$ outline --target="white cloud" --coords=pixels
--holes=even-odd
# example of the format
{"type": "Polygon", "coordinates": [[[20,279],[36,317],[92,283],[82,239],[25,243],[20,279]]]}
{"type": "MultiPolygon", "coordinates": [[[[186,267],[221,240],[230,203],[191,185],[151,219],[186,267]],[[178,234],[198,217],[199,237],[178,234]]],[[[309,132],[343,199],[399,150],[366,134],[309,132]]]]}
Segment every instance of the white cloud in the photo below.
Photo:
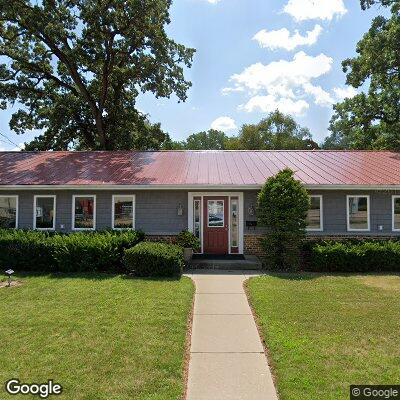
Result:
{"type": "Polygon", "coordinates": [[[226,87],[221,90],[222,95],[227,95],[231,93],[238,92],[243,92],[244,90],[244,88],[242,87],[237,87],[233,88],[229,87],[226,87]]]}
{"type": "Polygon", "coordinates": [[[239,109],[242,109],[248,112],[259,111],[266,113],[272,112],[278,109],[282,112],[285,113],[299,116],[304,114],[309,108],[309,104],[304,100],[294,100],[290,98],[278,98],[272,95],[262,96],[258,95],[251,98],[246,104],[239,106],[239,109]]]}
{"type": "Polygon", "coordinates": [[[228,131],[232,130],[237,129],[237,127],[235,121],[231,118],[226,116],[222,116],[214,120],[211,125],[211,128],[217,130],[225,132],[228,131]]]}
{"type": "Polygon", "coordinates": [[[216,4],[222,0],[206,0],[208,3],[212,4],[216,4]]]}
{"type": "Polygon", "coordinates": [[[313,96],[315,100],[315,104],[328,107],[332,105],[335,102],[331,95],[331,94],[326,91],[320,86],[315,86],[310,83],[307,83],[303,85],[304,92],[313,96]]]}
{"type": "Polygon", "coordinates": [[[266,65],[258,63],[249,66],[242,73],[233,75],[230,80],[233,84],[233,87],[223,90],[226,94],[230,91],[242,91],[253,97],[245,104],[238,108],[249,112],[257,110],[264,111],[268,111],[278,109],[285,112],[297,115],[303,114],[310,107],[305,97],[312,96],[316,104],[325,106],[333,104],[332,96],[319,86],[313,85],[313,80],[318,78],[329,72],[332,67],[333,59],[323,54],[316,56],[310,56],[303,52],[299,52],[293,56],[293,60],[281,60],[272,62],[266,65]]]}
{"type": "Polygon", "coordinates": [[[301,51],[295,54],[292,61],[281,60],[272,62],[266,65],[259,63],[254,64],[246,68],[242,73],[232,75],[231,80],[234,84],[234,89],[244,88],[251,92],[257,92],[265,88],[271,94],[277,91],[289,93],[294,88],[301,86],[308,82],[325,74],[331,70],[333,59],[322,53],[317,56],[310,56],[301,51]]]}
{"type": "Polygon", "coordinates": [[[305,36],[302,36],[296,29],[295,34],[291,35],[288,29],[284,28],[277,30],[268,31],[264,29],[258,32],[252,39],[257,41],[261,47],[266,48],[273,50],[280,48],[290,51],[294,49],[299,46],[305,45],[309,46],[315,44],[319,36],[322,32],[322,27],[317,24],[312,31],[307,31],[305,36]]]}
{"type": "Polygon", "coordinates": [[[350,86],[347,86],[343,88],[337,87],[336,86],[333,90],[336,96],[337,101],[341,101],[345,99],[346,98],[351,98],[357,95],[358,93],[358,91],[354,88],[350,86]]]}
{"type": "Polygon", "coordinates": [[[284,8],[284,12],[289,14],[297,21],[301,21],[313,19],[330,20],[336,15],[341,16],[347,13],[343,0],[289,0],[284,8]]]}

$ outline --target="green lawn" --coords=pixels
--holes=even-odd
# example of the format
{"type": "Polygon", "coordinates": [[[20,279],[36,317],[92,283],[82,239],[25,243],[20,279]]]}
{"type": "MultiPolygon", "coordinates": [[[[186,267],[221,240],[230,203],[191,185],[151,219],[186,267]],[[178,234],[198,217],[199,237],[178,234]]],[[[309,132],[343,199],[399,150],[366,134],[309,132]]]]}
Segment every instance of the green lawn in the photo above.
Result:
{"type": "Polygon", "coordinates": [[[287,275],[272,275],[251,279],[247,284],[250,301],[258,317],[258,321],[268,350],[281,400],[332,400],[349,399],[349,384],[399,384],[400,377],[400,276],[369,275],[363,276],[327,276],[306,274],[296,275],[287,275]]]}
{"type": "MultiPolygon", "coordinates": [[[[180,280],[142,280],[106,275],[56,275],[22,277],[22,287],[0,288],[0,399],[12,398],[5,393],[4,382],[12,378],[18,378],[23,382],[46,382],[50,378],[63,386],[64,391],[60,398],[71,399],[146,399],[175,400],[180,399],[184,391],[184,363],[188,316],[191,310],[194,291],[193,283],[185,277],[180,280]]],[[[18,396],[24,400],[28,396],[18,396]]]]}

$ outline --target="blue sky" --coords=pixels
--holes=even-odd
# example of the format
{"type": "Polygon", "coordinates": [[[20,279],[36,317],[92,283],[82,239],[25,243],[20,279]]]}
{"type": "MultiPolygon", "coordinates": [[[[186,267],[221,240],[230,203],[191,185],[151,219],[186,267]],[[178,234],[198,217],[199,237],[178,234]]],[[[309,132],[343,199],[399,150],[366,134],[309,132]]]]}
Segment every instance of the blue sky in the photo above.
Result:
{"type": "MultiPolygon", "coordinates": [[[[170,36],[180,43],[197,49],[192,68],[186,71],[186,76],[193,84],[185,103],[178,103],[175,96],[168,99],[156,99],[150,94],[141,95],[137,104],[140,110],[149,114],[151,122],[161,122],[163,128],[176,140],[182,140],[192,133],[213,127],[225,130],[229,135],[235,135],[243,123],[256,123],[275,108],[294,116],[300,125],[309,127],[315,140],[321,142],[328,134],[328,126],[332,111],[332,104],[345,96],[351,96],[356,93],[345,86],[345,76],[341,68],[342,60],[355,54],[356,44],[369,27],[372,18],[384,11],[378,8],[368,11],[361,11],[358,0],[175,0],[171,9],[172,22],[167,29],[170,36]]],[[[12,110],[0,111],[0,132],[7,135],[13,142],[19,144],[33,137],[33,132],[18,136],[9,131],[8,123],[12,110]]],[[[14,145],[0,137],[0,149],[14,149],[14,145]]]]}

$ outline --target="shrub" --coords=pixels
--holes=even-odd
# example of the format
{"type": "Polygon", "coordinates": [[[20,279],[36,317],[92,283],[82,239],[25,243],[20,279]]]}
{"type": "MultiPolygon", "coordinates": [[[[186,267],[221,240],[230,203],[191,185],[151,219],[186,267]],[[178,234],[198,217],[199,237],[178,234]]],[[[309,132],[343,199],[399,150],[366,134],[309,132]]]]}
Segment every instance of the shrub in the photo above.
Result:
{"type": "Polygon", "coordinates": [[[14,230],[0,230],[0,266],[4,269],[9,267],[14,269],[35,270],[47,270],[51,268],[55,265],[53,250],[53,244],[51,240],[51,234],[45,232],[14,230]]]}
{"type": "Polygon", "coordinates": [[[132,271],[136,276],[145,277],[149,276],[160,277],[166,277],[179,275],[182,273],[184,264],[183,254],[183,250],[180,246],[163,243],[153,242],[142,242],[132,248],[125,251],[124,262],[126,269],[132,271]]]}
{"type": "Polygon", "coordinates": [[[130,231],[122,231],[120,232],[108,231],[102,232],[94,232],[90,233],[80,232],[62,236],[58,235],[53,237],[54,247],[54,257],[59,271],[64,272],[85,272],[96,271],[119,272],[123,271],[123,261],[124,250],[129,248],[135,245],[144,239],[144,235],[142,232],[130,231]]]}
{"type": "Polygon", "coordinates": [[[177,237],[176,244],[181,247],[184,248],[190,248],[195,250],[199,249],[201,244],[199,239],[191,232],[187,230],[182,230],[177,237]]]}
{"type": "Polygon", "coordinates": [[[0,266],[5,267],[11,267],[15,269],[36,271],[71,272],[89,272],[93,271],[106,272],[123,272],[123,265],[122,261],[124,250],[133,246],[144,239],[143,232],[129,231],[82,232],[67,234],[49,233],[32,231],[2,230],[0,234],[0,266]]]}
{"type": "Polygon", "coordinates": [[[400,241],[345,241],[343,242],[328,242],[318,243],[311,247],[309,258],[309,262],[306,267],[306,269],[317,272],[367,272],[400,271],[400,241]]]}
{"type": "Polygon", "coordinates": [[[261,244],[266,255],[263,261],[268,269],[289,270],[294,270],[298,268],[300,264],[301,243],[305,235],[306,219],[307,212],[309,208],[309,196],[303,185],[293,177],[293,172],[289,169],[282,170],[275,176],[268,179],[258,196],[257,215],[260,226],[267,227],[266,232],[261,242],[261,244]]]}

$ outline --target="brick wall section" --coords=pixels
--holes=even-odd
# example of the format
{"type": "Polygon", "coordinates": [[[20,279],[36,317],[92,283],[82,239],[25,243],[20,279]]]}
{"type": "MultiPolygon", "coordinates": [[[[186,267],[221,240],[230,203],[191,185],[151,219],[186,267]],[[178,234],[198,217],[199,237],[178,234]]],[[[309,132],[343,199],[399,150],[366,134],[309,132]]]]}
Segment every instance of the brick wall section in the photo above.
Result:
{"type": "Polygon", "coordinates": [[[171,244],[175,244],[177,236],[175,235],[146,235],[145,237],[145,241],[158,242],[163,242],[171,244]]]}
{"type": "Polygon", "coordinates": [[[263,256],[264,252],[261,246],[260,240],[262,237],[262,235],[244,235],[244,254],[248,255],[263,256]]]}

